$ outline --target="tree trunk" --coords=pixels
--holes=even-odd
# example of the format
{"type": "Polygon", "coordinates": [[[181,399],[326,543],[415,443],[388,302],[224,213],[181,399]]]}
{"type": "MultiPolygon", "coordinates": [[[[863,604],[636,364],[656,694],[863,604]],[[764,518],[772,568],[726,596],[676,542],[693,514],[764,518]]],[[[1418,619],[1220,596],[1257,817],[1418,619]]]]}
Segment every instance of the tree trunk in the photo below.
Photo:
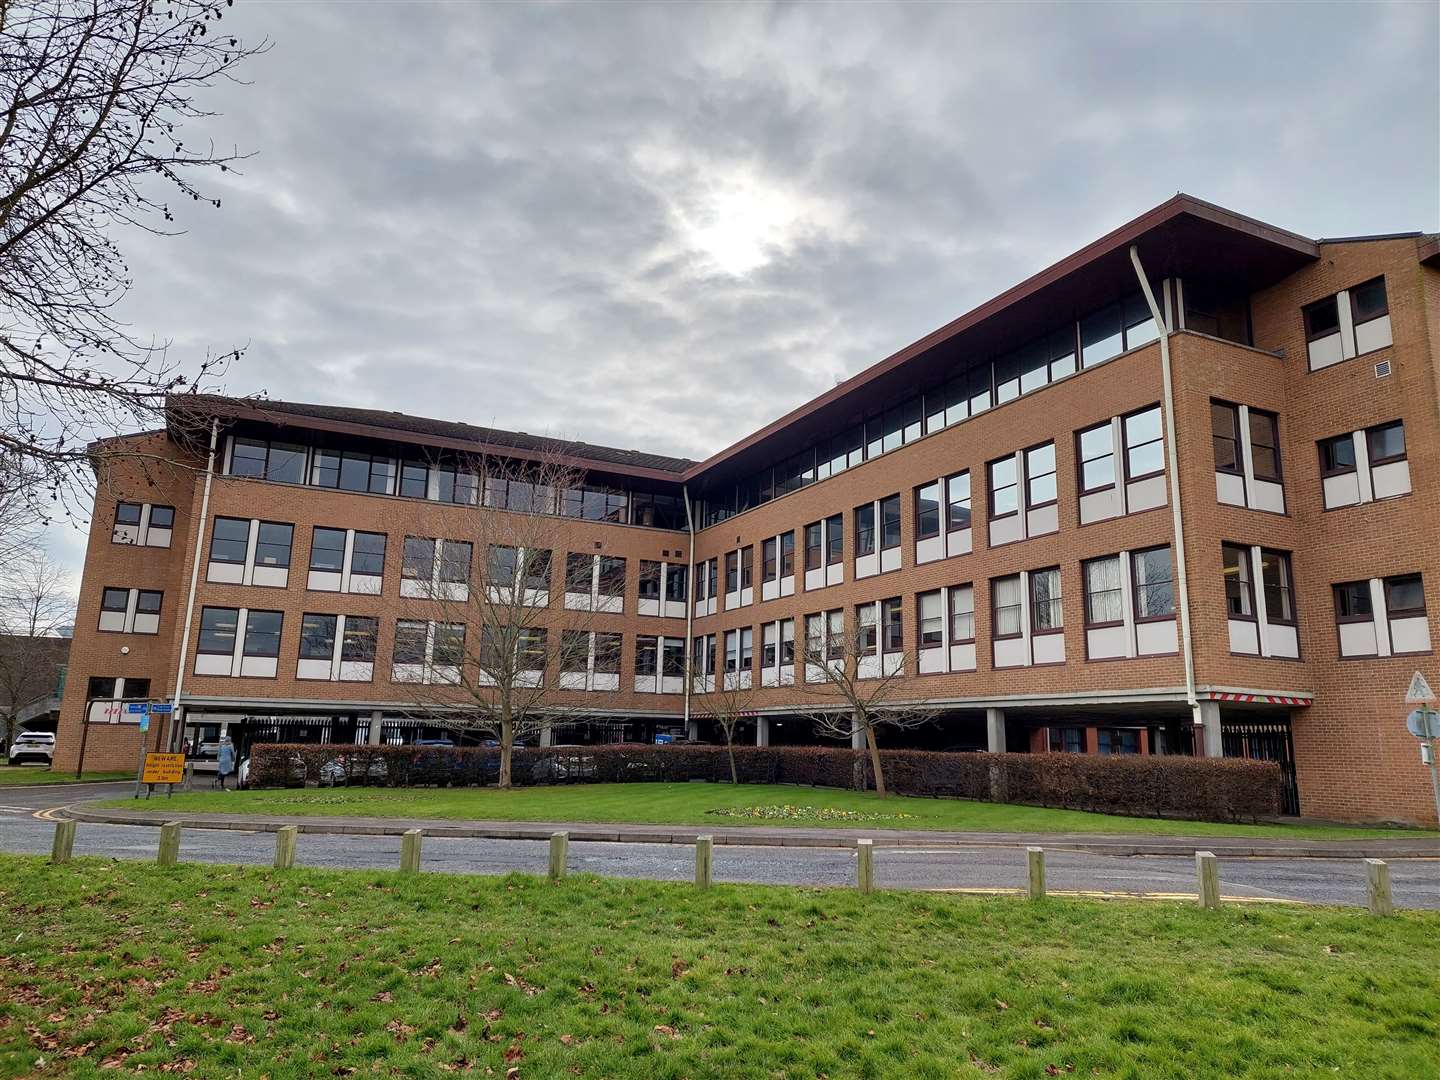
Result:
{"type": "Polygon", "coordinates": [[[512,754],[514,734],[513,722],[507,712],[501,719],[500,762],[497,784],[500,789],[507,789],[511,788],[512,768],[512,754]]]}
{"type": "Polygon", "coordinates": [[[881,761],[873,723],[866,726],[866,737],[877,795],[881,798],[887,798],[887,792],[881,766],[881,761]]]}
{"type": "Polygon", "coordinates": [[[727,731],[726,738],[726,744],[732,781],[732,784],[738,786],[738,774],[733,752],[733,740],[727,731]]]}

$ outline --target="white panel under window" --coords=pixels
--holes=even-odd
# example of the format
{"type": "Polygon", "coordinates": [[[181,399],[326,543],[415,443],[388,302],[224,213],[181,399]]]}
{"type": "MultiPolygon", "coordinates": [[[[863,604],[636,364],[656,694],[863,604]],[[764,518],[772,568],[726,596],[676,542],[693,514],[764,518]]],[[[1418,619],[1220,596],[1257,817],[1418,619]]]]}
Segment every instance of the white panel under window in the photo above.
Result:
{"type": "Polygon", "coordinates": [[[1142,656],[1170,654],[1178,652],[1178,633],[1175,619],[1137,623],[1136,627],[1137,653],[1142,656]]]}
{"type": "Polygon", "coordinates": [[[1127,657],[1128,653],[1128,642],[1126,628],[1123,624],[1118,626],[1093,628],[1086,631],[1087,655],[1090,659],[1106,659],[1127,657]]]}
{"type": "Polygon", "coordinates": [[[1034,664],[1048,664],[1063,663],[1065,659],[1065,645],[1063,633],[1048,633],[1036,635],[1032,638],[1034,659],[1034,664]]]}
{"type": "Polygon", "coordinates": [[[1121,502],[1118,487],[1105,490],[1082,494],[1079,499],[1080,524],[1084,524],[1116,517],[1122,514],[1121,502]]]}
{"type": "Polygon", "coordinates": [[[826,574],[826,584],[831,586],[843,583],[844,579],[844,567],[843,563],[835,563],[829,565],[825,568],[826,574]]]}
{"type": "Polygon", "coordinates": [[[253,569],[252,584],[256,586],[285,588],[288,584],[288,567],[279,567],[264,565],[256,565],[253,569]]]}
{"type": "Polygon", "coordinates": [[[363,595],[380,595],[383,578],[379,576],[351,573],[348,593],[363,595]]]}
{"type": "Polygon", "coordinates": [[[1393,654],[1428,652],[1430,648],[1430,641],[1428,627],[1428,618],[1424,616],[1390,620],[1389,625],[1393,654]]]}
{"type": "Polygon", "coordinates": [[[343,681],[370,682],[373,677],[373,662],[363,661],[341,661],[338,680],[343,681]]]}
{"type": "Polygon", "coordinates": [[[943,534],[919,540],[916,545],[916,564],[922,564],[942,559],[946,556],[945,541],[943,534]]]}
{"type": "Polygon", "coordinates": [[[101,611],[98,626],[99,630],[109,632],[123,632],[125,629],[126,611],[101,611]]]}
{"type": "Polygon", "coordinates": [[[1232,619],[1228,621],[1229,645],[1231,653],[1251,655],[1258,655],[1260,651],[1257,625],[1254,621],[1232,619]]]}
{"type": "Polygon", "coordinates": [[[918,666],[921,674],[941,673],[947,670],[947,660],[944,648],[930,647],[918,650],[918,666]]]}
{"type": "Polygon", "coordinates": [[[1375,623],[1371,620],[1362,622],[1346,622],[1338,624],[1340,655],[1347,657],[1378,655],[1378,648],[1375,623]]]}
{"type": "Polygon", "coordinates": [[[211,583],[232,584],[239,584],[243,582],[244,574],[244,564],[210,561],[207,567],[206,580],[211,583]]]}
{"type": "Polygon", "coordinates": [[[1282,514],[1286,511],[1282,484],[1257,479],[1252,482],[1252,509],[1282,514]]]}
{"type": "Polygon", "coordinates": [[[814,591],[822,588],[826,586],[825,575],[825,567],[813,569],[805,571],[805,591],[814,591]]]}
{"type": "Polygon", "coordinates": [[[972,528],[963,528],[946,533],[946,554],[948,558],[971,553],[973,547],[972,528]]]}
{"type": "Polygon", "coordinates": [[[1245,485],[1244,478],[1237,474],[1217,471],[1215,475],[1217,495],[1217,501],[1224,504],[1239,506],[1245,506],[1245,485]]]}
{"type": "Polygon", "coordinates": [[[950,670],[955,671],[974,671],[976,667],[976,647],[974,642],[959,644],[953,644],[949,647],[950,661],[950,670]]]}
{"type": "Polygon", "coordinates": [[[1322,483],[1325,508],[1330,509],[1356,504],[1361,501],[1358,476],[1358,472],[1348,472],[1324,478],[1322,483]]]}
{"type": "Polygon", "coordinates": [[[1310,341],[1308,347],[1309,370],[1316,371],[1340,362],[1345,359],[1342,343],[1342,334],[1338,330],[1330,335],[1310,341]]]}
{"type": "Polygon", "coordinates": [[[1013,514],[1007,517],[991,520],[989,524],[989,546],[993,547],[1023,539],[1022,520],[1019,514],[1013,514]]]}
{"type": "Polygon", "coordinates": [[[857,661],[856,677],[860,679],[879,678],[882,669],[880,655],[858,656],[857,661]]]}
{"type": "Polygon", "coordinates": [[[1276,658],[1297,659],[1299,655],[1298,633],[1295,626],[1273,623],[1267,625],[1267,642],[1269,646],[1269,655],[1276,658]]]}
{"type": "Polygon", "coordinates": [[[151,613],[137,612],[134,619],[133,631],[138,634],[157,634],[159,627],[159,613],[151,613]]]}
{"type": "Polygon", "coordinates": [[[230,676],[232,668],[232,657],[228,655],[222,655],[206,653],[196,655],[195,675],[213,675],[230,676]]]}
{"type": "Polygon", "coordinates": [[[302,658],[298,661],[297,670],[297,678],[308,680],[329,680],[331,676],[332,662],[327,659],[302,658]]]}
{"type": "Polygon", "coordinates": [[[1402,460],[1371,467],[1370,471],[1374,496],[1377,500],[1411,493],[1411,483],[1408,460],[1402,460]]]}
{"type": "Polygon", "coordinates": [[[1392,345],[1391,317],[1387,314],[1358,325],[1355,328],[1357,354],[1362,354],[1392,345]]]}
{"type": "Polygon", "coordinates": [[[1027,516],[1027,536],[1031,537],[1049,534],[1058,531],[1058,504],[1051,505],[1028,511],[1027,516]]]}
{"type": "Polygon", "coordinates": [[[856,580],[876,575],[879,571],[879,559],[878,554],[872,554],[857,557],[855,561],[856,568],[855,572],[856,580]]]}
{"type": "Polygon", "coordinates": [[[248,677],[275,677],[278,667],[278,660],[274,657],[260,657],[246,656],[241,659],[240,675],[248,677]]]}
{"type": "Polygon", "coordinates": [[[1129,513],[1136,513],[1166,505],[1166,479],[1164,475],[1158,475],[1126,484],[1126,495],[1129,513]]]}
{"type": "Polygon", "coordinates": [[[1014,638],[994,641],[994,667],[1001,668],[1027,666],[1029,662],[1028,647],[1025,638],[1014,638]]]}

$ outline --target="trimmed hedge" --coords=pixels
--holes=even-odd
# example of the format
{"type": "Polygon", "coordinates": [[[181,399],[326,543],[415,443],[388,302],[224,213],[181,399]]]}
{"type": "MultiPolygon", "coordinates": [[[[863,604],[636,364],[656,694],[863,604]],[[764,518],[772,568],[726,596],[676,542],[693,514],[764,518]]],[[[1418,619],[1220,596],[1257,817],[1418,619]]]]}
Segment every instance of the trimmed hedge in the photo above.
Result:
{"type": "MultiPolygon", "coordinates": [[[[1076,754],[969,753],[892,750],[880,752],[887,785],[895,794],[961,798],[1141,816],[1159,816],[1211,821],[1253,820],[1280,814],[1282,777],[1277,763],[1178,756],[1103,756],[1076,754]]],[[[476,786],[496,783],[500,751],[492,747],[363,746],[331,744],[257,744],[251,751],[251,784],[266,787],[321,783],[476,786]]],[[[565,783],[730,781],[729,761],[723,746],[602,745],[593,747],[514,750],[511,775],[516,786],[565,783]]],[[[861,790],[873,787],[867,754],[847,748],[809,747],[735,747],[735,764],[742,783],[803,785],[861,790]]]]}

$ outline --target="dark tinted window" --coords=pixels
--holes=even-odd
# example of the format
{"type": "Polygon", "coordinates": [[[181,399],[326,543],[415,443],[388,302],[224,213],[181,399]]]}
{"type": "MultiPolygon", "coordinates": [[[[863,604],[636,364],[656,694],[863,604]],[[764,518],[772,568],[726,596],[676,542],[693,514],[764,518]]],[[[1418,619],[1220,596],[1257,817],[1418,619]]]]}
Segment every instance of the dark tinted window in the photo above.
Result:
{"type": "Polygon", "coordinates": [[[316,527],[313,532],[310,562],[310,570],[340,572],[343,568],[343,562],[346,534],[345,530],[321,527],[316,527]]]}
{"type": "Polygon", "coordinates": [[[293,526],[289,524],[262,522],[259,526],[256,555],[256,565],[288,567],[290,563],[293,532],[293,526]]]}
{"type": "Polygon", "coordinates": [[[244,655],[254,657],[278,657],[283,617],[281,612],[251,610],[247,617],[244,648],[244,655]]]}
{"type": "Polygon", "coordinates": [[[250,527],[250,520],[217,517],[214,521],[210,551],[210,560],[218,562],[243,564],[246,559],[250,527]]]}
{"type": "Polygon", "coordinates": [[[173,507],[165,506],[151,506],[150,523],[150,528],[173,528],[175,511],[173,507]]]}
{"type": "Polygon", "coordinates": [[[351,574],[382,576],[386,547],[386,535],[377,533],[355,532],[351,563],[351,574]]]}
{"type": "Polygon", "coordinates": [[[1354,321],[1357,325],[1388,313],[1388,304],[1384,278],[1381,277],[1354,287],[1350,291],[1354,321]]]}
{"type": "Polygon", "coordinates": [[[1322,472],[1327,475],[1353,472],[1356,467],[1355,450],[1353,436],[1348,434],[1321,441],[1320,445],[1322,472]]]}
{"type": "Polygon", "coordinates": [[[198,642],[199,653],[233,655],[238,621],[238,610],[229,608],[203,607],[198,642]]]}
{"type": "Polygon", "coordinates": [[[1406,448],[1403,422],[1398,421],[1369,429],[1366,434],[1369,459],[1372,464],[1379,464],[1387,461],[1398,460],[1406,456],[1406,448]]]}
{"type": "Polygon", "coordinates": [[[124,612],[128,606],[128,590],[117,588],[104,588],[102,594],[101,611],[115,611],[124,612]]]}
{"type": "Polygon", "coordinates": [[[315,659],[330,660],[333,655],[333,649],[336,632],[337,617],[333,615],[317,614],[307,614],[303,616],[300,633],[299,658],[304,659],[315,659]]]}
{"type": "Polygon", "coordinates": [[[1363,621],[1373,618],[1373,607],[1369,583],[1365,581],[1340,583],[1333,587],[1337,617],[1342,620],[1350,620],[1363,621]]]}
{"type": "Polygon", "coordinates": [[[1339,327],[1338,305],[1336,297],[1332,296],[1304,308],[1304,318],[1307,338],[1313,340],[1337,331],[1339,327]]]}

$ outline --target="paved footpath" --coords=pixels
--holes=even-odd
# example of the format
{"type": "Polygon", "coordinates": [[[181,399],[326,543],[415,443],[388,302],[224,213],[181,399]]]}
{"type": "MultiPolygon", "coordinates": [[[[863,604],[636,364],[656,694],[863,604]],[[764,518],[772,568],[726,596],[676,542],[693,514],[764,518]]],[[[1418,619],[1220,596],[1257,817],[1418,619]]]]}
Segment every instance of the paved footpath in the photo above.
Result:
{"type": "MultiPolygon", "coordinates": [[[[78,817],[76,854],[152,860],[158,843],[155,824],[169,819],[186,822],[180,858],[207,863],[269,864],[273,854],[272,831],[290,820],[303,827],[297,862],[327,868],[387,868],[399,865],[399,832],[412,826],[424,829],[424,869],[460,873],[546,872],[548,834],[560,827],[571,833],[571,872],[661,880],[688,880],[693,872],[692,840],[698,832],[717,836],[714,870],[716,881],[834,886],[854,884],[853,830],[703,829],[646,826],[329,819],[164,813],[163,797],[142,811],[89,810],[72,804],[129,794],[125,785],[89,785],[66,790],[10,789],[0,799],[13,811],[0,814],[0,851],[48,853],[57,815],[78,817]],[[86,821],[98,815],[132,823],[86,821]]],[[[1325,842],[1113,837],[1052,835],[875,832],[877,884],[885,887],[987,891],[1024,888],[1024,845],[1037,843],[1047,848],[1048,885],[1053,892],[1193,897],[1195,847],[1215,851],[1221,858],[1222,892],[1235,899],[1358,905],[1365,903],[1364,855],[1374,853],[1374,846],[1314,847],[1325,842]],[[1136,856],[1135,848],[1162,849],[1136,856]]],[[[1397,906],[1440,910],[1440,843],[1404,838],[1401,849],[1387,850],[1397,906]]]]}

